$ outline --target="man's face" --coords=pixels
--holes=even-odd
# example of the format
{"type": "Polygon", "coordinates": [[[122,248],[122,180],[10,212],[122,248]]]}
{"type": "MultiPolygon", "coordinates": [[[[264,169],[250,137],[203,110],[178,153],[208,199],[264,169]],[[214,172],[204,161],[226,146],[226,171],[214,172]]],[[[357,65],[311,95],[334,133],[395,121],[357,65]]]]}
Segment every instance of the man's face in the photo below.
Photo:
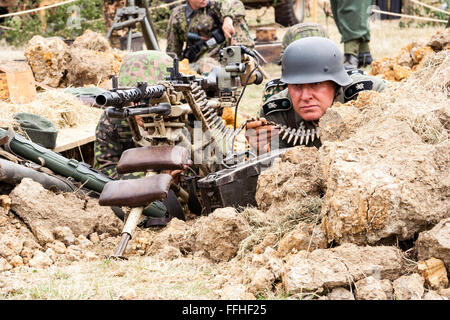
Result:
{"type": "Polygon", "coordinates": [[[293,105],[295,111],[306,121],[315,121],[319,119],[333,103],[335,92],[335,87],[333,81],[325,81],[323,82],[304,84],[288,84],[288,89],[293,105]]]}
{"type": "Polygon", "coordinates": [[[189,3],[192,8],[192,9],[196,10],[200,8],[206,7],[207,3],[207,0],[189,0],[189,3]]]}

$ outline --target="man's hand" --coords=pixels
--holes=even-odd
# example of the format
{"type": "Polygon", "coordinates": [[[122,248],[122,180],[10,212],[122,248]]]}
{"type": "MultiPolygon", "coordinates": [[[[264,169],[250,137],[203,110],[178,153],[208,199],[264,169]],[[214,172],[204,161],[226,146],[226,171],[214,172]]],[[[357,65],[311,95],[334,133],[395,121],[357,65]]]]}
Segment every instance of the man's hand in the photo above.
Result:
{"type": "Polygon", "coordinates": [[[144,123],[142,117],[138,116],[135,116],[136,121],[138,125],[139,126],[143,128],[145,128],[144,123]]]}
{"type": "Polygon", "coordinates": [[[272,138],[279,134],[279,129],[276,129],[274,125],[268,125],[266,118],[261,118],[253,121],[249,121],[246,125],[246,131],[245,135],[247,140],[252,147],[256,150],[258,155],[265,153],[270,151],[270,145],[272,138]]]}
{"type": "Polygon", "coordinates": [[[235,29],[233,25],[233,21],[231,17],[227,16],[228,17],[225,17],[222,27],[222,29],[226,38],[231,38],[235,33],[235,29]]]}

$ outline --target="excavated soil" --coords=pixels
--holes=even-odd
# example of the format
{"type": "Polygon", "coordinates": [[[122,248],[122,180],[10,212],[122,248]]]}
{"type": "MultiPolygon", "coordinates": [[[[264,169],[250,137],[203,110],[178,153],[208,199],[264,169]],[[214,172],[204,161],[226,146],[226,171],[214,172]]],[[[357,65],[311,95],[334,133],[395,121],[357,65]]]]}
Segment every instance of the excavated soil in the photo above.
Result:
{"type": "MultiPolygon", "coordinates": [[[[318,150],[302,147],[292,148],[260,175],[256,194],[257,206],[239,212],[232,208],[217,209],[208,216],[190,217],[185,222],[174,218],[165,228],[137,229],[126,251],[127,261],[114,260],[109,257],[117,246],[123,224],[109,208],[99,206],[97,200],[77,193],[55,193],[26,178],[8,194],[2,195],[0,213],[0,298],[9,299],[321,299],[343,300],[366,299],[450,299],[450,291],[447,274],[450,269],[450,144],[449,140],[450,54],[448,47],[434,48],[405,79],[399,82],[389,82],[386,90],[380,93],[366,92],[359,95],[358,100],[343,104],[336,103],[320,121],[319,126],[323,146],[318,150]]],[[[103,48],[99,42],[94,48],[103,48]]]]}
{"type": "Polygon", "coordinates": [[[68,45],[61,38],[45,38],[41,36],[34,36],[27,44],[24,51],[26,61],[30,66],[32,70],[36,81],[54,88],[93,86],[98,86],[107,85],[112,76],[118,74],[119,68],[122,61],[126,54],[126,52],[111,48],[105,37],[93,31],[86,30],[83,34],[75,39],[72,45],[68,45]]]}

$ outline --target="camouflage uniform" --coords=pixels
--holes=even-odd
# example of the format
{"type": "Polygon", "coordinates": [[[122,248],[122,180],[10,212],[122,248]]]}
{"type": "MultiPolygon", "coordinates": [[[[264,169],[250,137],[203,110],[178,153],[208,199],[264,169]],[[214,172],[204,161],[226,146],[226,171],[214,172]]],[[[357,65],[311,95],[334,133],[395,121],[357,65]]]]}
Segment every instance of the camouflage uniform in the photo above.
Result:
{"type": "MultiPolygon", "coordinates": [[[[282,45],[281,56],[288,45],[296,40],[303,38],[317,36],[328,38],[328,34],[323,26],[319,24],[315,23],[299,23],[288,28],[283,37],[282,41],[282,45]]],[[[280,78],[269,81],[266,85],[263,94],[262,101],[261,105],[265,103],[271,96],[276,94],[282,91],[287,88],[287,85],[280,81],[280,78]]],[[[281,58],[280,63],[281,65],[281,58]]]]}
{"type": "MultiPolygon", "coordinates": [[[[123,151],[135,147],[130,128],[127,119],[108,118],[104,112],[96,128],[96,140],[94,144],[94,167],[111,177],[116,179],[127,178],[136,178],[141,177],[144,173],[135,173],[124,175],[119,175],[116,170],[116,166],[123,151]]],[[[154,84],[163,79],[170,74],[165,68],[172,66],[172,59],[164,53],[159,51],[145,50],[131,53],[127,55],[121,65],[119,72],[118,83],[120,87],[128,87],[135,86],[138,81],[145,81],[150,85],[154,84]]]]}
{"type": "MultiPolygon", "coordinates": [[[[234,27],[236,32],[231,39],[230,45],[241,44],[245,45],[249,47],[253,47],[254,43],[250,35],[245,17],[245,9],[243,3],[238,0],[209,0],[207,7],[194,10],[187,4],[176,7],[170,17],[167,36],[167,47],[166,52],[174,52],[180,60],[183,55],[184,46],[187,41],[187,36],[188,32],[192,32],[208,39],[212,37],[212,31],[218,28],[222,28],[224,18],[228,16],[232,18],[234,27]],[[188,12],[189,18],[186,17],[188,12]]],[[[219,52],[215,48],[211,48],[215,52],[219,52]]],[[[207,49],[203,52],[201,55],[205,54],[207,49]]]]}
{"type": "Polygon", "coordinates": [[[118,83],[119,87],[130,87],[134,86],[141,81],[146,81],[149,85],[154,84],[161,80],[165,80],[166,76],[171,74],[165,69],[168,67],[172,67],[173,63],[173,59],[163,52],[152,50],[144,50],[142,51],[138,51],[127,55],[121,65],[119,72],[118,83]]]}
{"type": "MultiPolygon", "coordinates": [[[[272,96],[263,105],[260,110],[260,117],[264,117],[268,120],[280,125],[286,125],[291,128],[298,128],[303,125],[307,129],[313,129],[317,127],[313,122],[305,121],[300,116],[294,109],[287,88],[286,89],[272,96]]],[[[380,92],[385,89],[386,85],[385,81],[381,79],[363,74],[362,70],[354,69],[356,70],[347,71],[353,81],[350,85],[339,88],[334,101],[344,103],[357,98],[359,92],[367,90],[372,90],[380,92]]],[[[307,146],[321,147],[320,139],[316,139],[313,141],[310,140],[307,146]]],[[[279,144],[279,148],[282,148],[293,147],[280,139],[279,144]]]]}
{"type": "Polygon", "coordinates": [[[114,179],[119,179],[138,178],[143,176],[143,173],[136,173],[121,175],[117,173],[116,167],[123,151],[135,147],[135,143],[132,139],[131,131],[127,120],[123,119],[110,118],[104,113],[103,113],[96,127],[96,139],[94,143],[94,167],[110,177],[114,179]]]}

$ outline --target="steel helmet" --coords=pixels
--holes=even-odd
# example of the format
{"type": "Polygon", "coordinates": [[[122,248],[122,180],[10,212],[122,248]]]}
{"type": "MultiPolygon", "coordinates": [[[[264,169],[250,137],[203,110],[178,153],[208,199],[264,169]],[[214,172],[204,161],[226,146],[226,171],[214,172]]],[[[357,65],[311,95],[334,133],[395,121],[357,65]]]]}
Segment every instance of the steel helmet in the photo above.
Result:
{"type": "Polygon", "coordinates": [[[352,80],[345,70],[343,63],[343,55],[336,44],[332,41],[326,38],[320,37],[307,37],[292,42],[286,49],[283,55],[282,64],[282,74],[281,81],[288,84],[300,84],[320,82],[330,80],[341,86],[345,86],[351,84],[352,80]]]}

